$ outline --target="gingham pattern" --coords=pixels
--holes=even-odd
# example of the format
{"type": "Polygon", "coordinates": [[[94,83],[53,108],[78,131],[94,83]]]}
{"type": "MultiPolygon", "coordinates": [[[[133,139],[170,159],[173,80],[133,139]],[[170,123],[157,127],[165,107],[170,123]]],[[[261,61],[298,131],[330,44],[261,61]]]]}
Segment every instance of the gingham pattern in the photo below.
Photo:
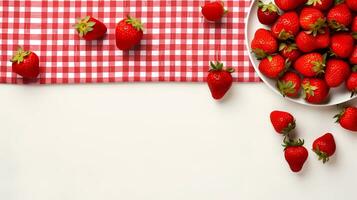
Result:
{"type": "Polygon", "coordinates": [[[1,59],[0,82],[5,83],[17,83],[22,82],[21,78],[12,72],[9,60],[19,45],[34,51],[40,58],[41,73],[39,79],[39,83],[77,83],[139,81],[190,81],[195,82],[204,81],[207,73],[209,61],[218,59],[224,62],[226,66],[231,66],[235,68],[237,73],[233,74],[235,81],[245,82],[260,81],[250,63],[244,43],[244,19],[249,7],[250,0],[229,0],[224,2],[230,11],[220,24],[214,24],[206,23],[201,16],[199,7],[208,1],[192,0],[97,0],[64,0],[60,1],[44,0],[2,0],[0,4],[0,48],[1,59]],[[141,19],[145,26],[144,37],[138,49],[125,52],[116,49],[114,31],[117,22],[128,14],[141,19]],[[72,26],[77,18],[90,15],[104,22],[108,28],[108,35],[101,41],[87,42],[80,40],[72,26]]]}

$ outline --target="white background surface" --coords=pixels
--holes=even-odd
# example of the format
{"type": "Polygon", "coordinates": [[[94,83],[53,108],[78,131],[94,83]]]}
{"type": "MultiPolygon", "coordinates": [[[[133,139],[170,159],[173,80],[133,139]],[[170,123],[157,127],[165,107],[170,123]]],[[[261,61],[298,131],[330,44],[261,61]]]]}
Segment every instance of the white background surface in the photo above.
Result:
{"type": "MultiPolygon", "coordinates": [[[[125,200],[251,200],[263,199],[268,200],[284,199],[295,200],[301,199],[350,200],[356,199],[357,172],[357,133],[348,132],[339,127],[332,118],[337,111],[337,107],[321,108],[311,108],[286,101],[272,92],[262,84],[235,84],[228,96],[223,102],[216,102],[211,99],[205,84],[155,83],[143,84],[114,84],[62,86],[19,86],[1,85],[0,90],[1,101],[0,108],[0,199],[5,200],[125,200]],[[293,112],[297,120],[297,133],[306,140],[306,147],[310,150],[313,139],[327,132],[332,132],[335,136],[338,150],[335,155],[328,164],[322,165],[311,151],[302,173],[293,175],[284,159],[281,144],[281,137],[274,132],[269,121],[269,114],[274,108],[293,112]]],[[[349,103],[355,105],[357,101],[349,103]]]]}

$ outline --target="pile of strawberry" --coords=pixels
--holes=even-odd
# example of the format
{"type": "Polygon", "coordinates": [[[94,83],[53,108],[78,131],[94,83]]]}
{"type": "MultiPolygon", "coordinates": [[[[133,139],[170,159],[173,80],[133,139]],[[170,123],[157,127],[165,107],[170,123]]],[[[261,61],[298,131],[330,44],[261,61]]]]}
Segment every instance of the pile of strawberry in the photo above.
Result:
{"type": "Polygon", "coordinates": [[[338,87],[344,84],[347,90],[352,93],[351,97],[357,93],[357,45],[355,45],[357,38],[357,0],[338,0],[334,2],[330,0],[275,0],[275,4],[259,2],[258,18],[261,23],[270,27],[270,29],[258,29],[251,43],[251,48],[257,59],[261,60],[259,66],[260,72],[269,78],[277,80],[277,87],[284,97],[298,98],[302,92],[303,97],[308,103],[318,104],[326,102],[329,96],[330,88],[338,87]]]}

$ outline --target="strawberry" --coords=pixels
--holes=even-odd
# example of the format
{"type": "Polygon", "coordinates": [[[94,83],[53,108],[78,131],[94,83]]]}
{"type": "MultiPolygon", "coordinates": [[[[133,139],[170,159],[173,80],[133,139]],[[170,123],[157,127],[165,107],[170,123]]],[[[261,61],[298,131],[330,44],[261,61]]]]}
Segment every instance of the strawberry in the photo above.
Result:
{"type": "Polygon", "coordinates": [[[280,111],[276,111],[278,110],[271,112],[270,117],[271,122],[274,128],[277,133],[286,135],[290,133],[295,127],[296,125],[294,117],[289,113],[288,112],[280,111]]]}
{"type": "Polygon", "coordinates": [[[260,62],[259,67],[260,72],[266,76],[273,79],[278,78],[283,75],[283,74],[289,66],[289,62],[288,64],[283,57],[279,55],[273,55],[275,56],[265,58],[260,62]]]}
{"type": "Polygon", "coordinates": [[[272,25],[277,20],[279,16],[279,12],[277,7],[272,3],[266,4],[261,1],[259,1],[257,15],[260,22],[261,23],[265,25],[272,25]]]}
{"type": "Polygon", "coordinates": [[[210,2],[205,4],[202,8],[202,14],[207,21],[214,22],[220,21],[223,16],[228,13],[228,9],[227,11],[224,7],[224,3],[221,1],[216,1],[214,2],[210,2]]]}
{"type": "Polygon", "coordinates": [[[314,8],[308,7],[304,8],[303,8],[300,14],[300,20],[299,18],[300,26],[305,30],[310,32],[308,33],[312,33],[315,37],[318,33],[324,33],[326,25],[326,20],[324,14],[319,10],[314,8]]]}
{"type": "Polygon", "coordinates": [[[352,34],[355,40],[356,39],[357,41],[357,16],[355,16],[353,20],[352,26],[352,30],[351,28],[352,31],[352,34]]]}
{"type": "Polygon", "coordinates": [[[300,91],[301,85],[301,79],[297,73],[293,72],[287,72],[279,79],[277,83],[277,87],[282,95],[285,97],[286,96],[294,98],[298,96],[300,91]]]}
{"type": "Polygon", "coordinates": [[[343,3],[335,6],[328,12],[327,17],[328,23],[330,27],[331,28],[337,31],[349,30],[348,29],[347,27],[352,23],[352,14],[348,7],[345,3],[343,3]]]}
{"type": "Polygon", "coordinates": [[[76,29],[80,37],[83,38],[88,41],[95,40],[102,38],[103,38],[107,31],[107,27],[101,22],[94,18],[90,16],[85,16],[87,17],[77,19],[77,23],[74,26],[76,29]]]}
{"type": "Polygon", "coordinates": [[[299,18],[297,13],[292,11],[293,12],[289,12],[285,13],[279,17],[272,27],[272,32],[275,37],[281,40],[293,39],[298,33],[300,28],[299,23],[299,18]]]}
{"type": "Polygon", "coordinates": [[[326,57],[325,55],[323,56],[319,53],[310,53],[302,56],[297,59],[294,64],[294,68],[301,74],[306,77],[313,77],[318,75],[322,73],[324,73],[325,65],[325,61],[326,57]]]}
{"type": "Polygon", "coordinates": [[[337,119],[336,122],[336,123],[340,123],[341,126],[346,129],[352,131],[357,131],[357,107],[346,107],[338,114],[333,117],[337,119]]]}
{"type": "Polygon", "coordinates": [[[351,90],[351,97],[352,97],[357,94],[357,69],[356,67],[356,72],[351,73],[346,82],[346,87],[350,92],[351,90]]]}
{"type": "Polygon", "coordinates": [[[224,64],[217,61],[216,63],[210,62],[211,69],[209,71],[207,78],[207,82],[213,98],[217,100],[221,99],[226,93],[230,88],[232,85],[233,79],[231,74],[232,72],[233,74],[234,70],[233,68],[228,68],[224,69],[224,64]]]}
{"type": "Polygon", "coordinates": [[[258,29],[256,32],[251,44],[252,51],[253,51],[258,59],[261,59],[266,57],[269,55],[276,53],[278,49],[278,43],[276,39],[275,39],[270,31],[265,29],[258,29]]]}
{"type": "Polygon", "coordinates": [[[357,44],[354,48],[354,49],[351,55],[349,60],[351,64],[356,65],[357,65],[357,44]]]}
{"type": "Polygon", "coordinates": [[[325,76],[325,80],[328,86],[331,87],[337,87],[343,83],[349,76],[351,72],[350,67],[348,63],[342,60],[336,59],[331,59],[327,61],[326,65],[325,76]]]}
{"type": "Polygon", "coordinates": [[[307,0],[309,1],[305,4],[309,5],[314,8],[324,11],[329,9],[333,4],[333,0],[307,0]]]}
{"type": "Polygon", "coordinates": [[[298,49],[296,45],[297,44],[291,44],[281,43],[279,47],[280,54],[285,58],[290,60],[289,61],[293,62],[298,59],[299,56],[300,58],[301,53],[298,49]]]}
{"type": "Polygon", "coordinates": [[[357,12],[357,1],[355,0],[346,0],[346,3],[349,8],[355,12],[357,12]]]}
{"type": "Polygon", "coordinates": [[[333,154],[335,153],[336,147],[335,141],[333,136],[331,133],[327,133],[322,136],[318,138],[313,142],[312,149],[318,156],[320,161],[321,159],[323,163],[326,163],[333,154]]]}
{"type": "Polygon", "coordinates": [[[307,2],[307,0],[275,0],[275,4],[282,10],[285,11],[294,10],[300,6],[301,6],[307,2]]]}
{"type": "Polygon", "coordinates": [[[39,59],[37,55],[33,52],[23,50],[20,46],[17,51],[10,61],[12,62],[12,70],[23,77],[28,79],[32,79],[36,78],[39,74],[40,70],[39,65],[39,59]]]}
{"type": "Polygon", "coordinates": [[[296,44],[299,50],[305,53],[307,53],[312,52],[319,49],[323,49],[328,47],[330,43],[330,34],[328,29],[326,27],[325,32],[326,33],[320,34],[316,34],[318,35],[314,36],[303,31],[298,34],[296,38],[296,44]]]}
{"type": "Polygon", "coordinates": [[[318,104],[319,103],[323,103],[327,99],[329,92],[329,88],[327,84],[326,84],[324,80],[316,78],[304,78],[302,82],[302,86],[304,93],[304,97],[307,102],[318,104]]]}
{"type": "Polygon", "coordinates": [[[331,42],[330,46],[332,54],[340,58],[347,58],[353,53],[354,47],[354,40],[351,34],[345,33],[338,33],[340,34],[336,34],[331,37],[331,42]]]}
{"type": "Polygon", "coordinates": [[[304,145],[304,141],[300,139],[295,141],[296,140],[290,140],[284,139],[284,145],[282,145],[286,148],[284,150],[285,158],[288,163],[290,168],[293,172],[300,172],[304,164],[308,157],[308,153],[307,149],[302,145],[304,145]]]}
{"type": "Polygon", "coordinates": [[[126,18],[122,20],[117,24],[115,32],[116,42],[116,46],[121,50],[129,50],[135,46],[139,44],[143,36],[143,28],[142,24],[138,19],[128,16],[126,18]]]}

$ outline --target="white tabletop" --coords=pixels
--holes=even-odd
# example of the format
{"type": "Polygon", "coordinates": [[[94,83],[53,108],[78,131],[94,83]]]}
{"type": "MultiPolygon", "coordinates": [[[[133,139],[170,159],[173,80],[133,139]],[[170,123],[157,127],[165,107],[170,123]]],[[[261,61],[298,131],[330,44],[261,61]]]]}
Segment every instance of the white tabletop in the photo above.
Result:
{"type": "MultiPolygon", "coordinates": [[[[173,83],[131,83],[125,84],[76,85],[64,86],[19,86],[1,85],[0,90],[1,101],[0,106],[0,199],[7,200],[144,200],[272,200],[281,199],[298,200],[302,199],[347,200],[355,200],[357,180],[357,134],[343,130],[332,118],[337,111],[337,107],[321,108],[312,108],[296,104],[283,99],[271,91],[263,83],[235,84],[224,102],[216,102],[210,98],[207,86],[203,84],[173,83]],[[333,132],[337,145],[337,152],[328,164],[322,165],[313,153],[309,150],[309,158],[301,173],[295,174],[290,171],[284,158],[281,143],[282,138],[273,131],[269,119],[269,114],[274,108],[292,112],[297,119],[297,132],[306,142],[306,147],[310,150],[313,139],[327,132],[333,132]]],[[[357,106],[357,100],[349,103],[357,106]]]]}

